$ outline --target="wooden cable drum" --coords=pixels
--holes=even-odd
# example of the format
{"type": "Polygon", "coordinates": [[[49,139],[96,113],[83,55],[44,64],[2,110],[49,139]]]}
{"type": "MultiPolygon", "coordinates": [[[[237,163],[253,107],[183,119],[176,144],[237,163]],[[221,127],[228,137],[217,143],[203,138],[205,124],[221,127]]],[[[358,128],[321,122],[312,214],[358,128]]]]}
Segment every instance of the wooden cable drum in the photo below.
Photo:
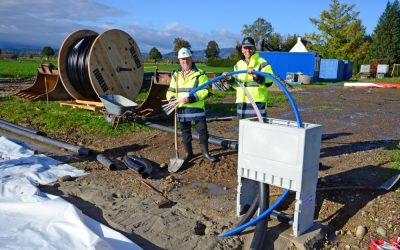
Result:
{"type": "Polygon", "coordinates": [[[69,94],[74,98],[80,100],[99,101],[99,96],[108,95],[120,95],[134,101],[141,88],[143,80],[144,70],[142,57],[139,48],[134,40],[126,32],[116,29],[112,29],[100,34],[90,30],[83,30],[77,31],[69,35],[62,43],[59,54],[58,61],[60,76],[62,83],[69,94]]]}

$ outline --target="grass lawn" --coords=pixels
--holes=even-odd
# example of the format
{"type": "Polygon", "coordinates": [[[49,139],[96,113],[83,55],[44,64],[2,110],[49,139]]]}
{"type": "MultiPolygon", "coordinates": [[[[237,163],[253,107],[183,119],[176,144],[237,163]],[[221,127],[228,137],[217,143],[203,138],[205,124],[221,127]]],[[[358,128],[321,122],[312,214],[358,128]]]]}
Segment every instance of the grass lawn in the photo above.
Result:
{"type": "MultiPolygon", "coordinates": [[[[45,61],[37,59],[29,60],[26,59],[22,60],[0,60],[0,78],[18,78],[25,79],[33,77],[36,75],[37,70],[41,65],[41,64],[45,62],[45,61]]],[[[57,61],[53,60],[49,62],[53,63],[51,64],[57,65],[57,61]]]]}
{"type": "MultiPolygon", "coordinates": [[[[157,64],[149,63],[145,63],[144,65],[146,73],[147,72],[155,71],[154,70],[156,66],[160,71],[171,71],[176,70],[180,68],[180,65],[178,64],[163,64],[159,63],[157,64]]],[[[231,67],[209,67],[202,63],[196,63],[196,66],[207,72],[211,72],[219,74],[223,72],[228,72],[233,71],[233,68],[231,67]]]]}

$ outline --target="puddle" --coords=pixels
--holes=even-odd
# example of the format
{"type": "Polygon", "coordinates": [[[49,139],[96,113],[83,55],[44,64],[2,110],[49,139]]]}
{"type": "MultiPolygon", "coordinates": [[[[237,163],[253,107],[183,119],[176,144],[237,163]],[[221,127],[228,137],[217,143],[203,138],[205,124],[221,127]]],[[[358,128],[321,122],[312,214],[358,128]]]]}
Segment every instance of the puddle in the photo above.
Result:
{"type": "Polygon", "coordinates": [[[348,115],[343,117],[345,119],[353,119],[357,116],[353,114],[352,115],[348,115]]]}
{"type": "Polygon", "coordinates": [[[374,144],[368,144],[366,145],[359,145],[357,146],[357,150],[360,150],[365,151],[377,148],[378,146],[374,144]]]}
{"type": "Polygon", "coordinates": [[[282,114],[278,117],[281,119],[283,119],[289,117],[289,115],[292,113],[286,113],[282,114]]]}
{"type": "Polygon", "coordinates": [[[307,111],[307,108],[305,107],[301,107],[303,108],[298,108],[299,113],[300,112],[304,112],[307,111]]]}
{"type": "Polygon", "coordinates": [[[331,86],[337,86],[342,87],[345,85],[342,83],[330,83],[326,85],[331,86]]]}
{"type": "Polygon", "coordinates": [[[221,196],[230,195],[234,194],[234,190],[226,188],[226,187],[219,185],[211,183],[192,182],[192,185],[191,185],[193,189],[202,189],[206,192],[211,196],[221,196]]]}
{"type": "Polygon", "coordinates": [[[299,94],[303,97],[307,97],[312,95],[312,93],[308,92],[303,92],[299,94]]]}
{"type": "Polygon", "coordinates": [[[320,93],[323,95],[332,94],[338,92],[335,90],[330,90],[320,93]]]}

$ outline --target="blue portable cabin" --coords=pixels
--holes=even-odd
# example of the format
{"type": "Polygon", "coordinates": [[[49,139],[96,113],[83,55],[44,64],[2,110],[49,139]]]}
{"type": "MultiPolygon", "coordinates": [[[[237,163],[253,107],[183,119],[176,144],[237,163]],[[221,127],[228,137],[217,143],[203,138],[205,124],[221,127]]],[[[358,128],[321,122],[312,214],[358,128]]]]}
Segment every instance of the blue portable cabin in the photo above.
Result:
{"type": "Polygon", "coordinates": [[[330,80],[339,81],[343,80],[345,66],[342,60],[336,59],[321,59],[320,70],[319,78],[323,80],[330,80]]]}
{"type": "Polygon", "coordinates": [[[343,80],[348,80],[352,78],[353,67],[353,63],[351,61],[347,60],[343,60],[345,66],[344,73],[343,80]]]}
{"type": "Polygon", "coordinates": [[[320,57],[317,53],[313,52],[258,52],[262,58],[266,59],[271,66],[275,74],[284,79],[286,79],[287,73],[302,73],[303,75],[307,75],[313,78],[314,82],[318,79],[319,75],[320,61],[320,57]]]}

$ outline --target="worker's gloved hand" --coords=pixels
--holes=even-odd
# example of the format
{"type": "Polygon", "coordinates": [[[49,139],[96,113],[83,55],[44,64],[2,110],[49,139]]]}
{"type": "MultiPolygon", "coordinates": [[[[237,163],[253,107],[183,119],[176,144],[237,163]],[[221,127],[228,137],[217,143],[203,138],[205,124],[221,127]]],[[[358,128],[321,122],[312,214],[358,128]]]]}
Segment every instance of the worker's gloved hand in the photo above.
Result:
{"type": "Polygon", "coordinates": [[[189,102],[189,98],[187,97],[184,98],[180,100],[182,101],[179,101],[184,104],[190,103],[189,102]]]}
{"type": "Polygon", "coordinates": [[[231,76],[227,76],[228,72],[223,72],[222,75],[228,80],[232,79],[232,77],[231,76]]]}
{"type": "Polygon", "coordinates": [[[185,104],[190,103],[194,103],[198,101],[194,95],[189,95],[191,96],[185,97],[185,98],[181,100],[181,103],[185,104]]]}
{"type": "Polygon", "coordinates": [[[168,100],[168,104],[169,103],[175,102],[173,101],[177,98],[174,96],[173,96],[168,100]]]}
{"type": "Polygon", "coordinates": [[[249,74],[252,74],[253,79],[255,79],[253,80],[257,82],[257,79],[259,79],[258,75],[254,74],[253,75],[252,73],[254,69],[251,67],[250,66],[247,70],[248,75],[249,74]]]}
{"type": "Polygon", "coordinates": [[[194,103],[198,101],[194,95],[190,95],[188,98],[189,103],[194,103]]]}

